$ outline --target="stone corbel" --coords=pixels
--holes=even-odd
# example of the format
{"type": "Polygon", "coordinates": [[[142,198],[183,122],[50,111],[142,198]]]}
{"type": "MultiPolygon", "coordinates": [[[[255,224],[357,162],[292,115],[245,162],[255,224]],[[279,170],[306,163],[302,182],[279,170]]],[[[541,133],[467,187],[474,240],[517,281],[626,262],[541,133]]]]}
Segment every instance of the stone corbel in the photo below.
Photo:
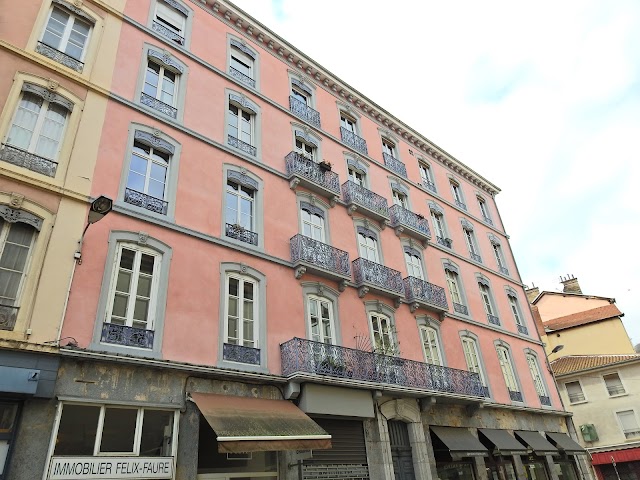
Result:
{"type": "Polygon", "coordinates": [[[296,279],[300,279],[306,272],[306,267],[302,266],[298,266],[295,270],[294,274],[296,279]]]}
{"type": "Polygon", "coordinates": [[[353,204],[352,204],[347,207],[347,212],[349,216],[353,216],[354,212],[357,210],[357,206],[353,204]]]}
{"type": "Polygon", "coordinates": [[[388,226],[390,225],[390,220],[386,219],[384,221],[383,219],[380,223],[381,230],[383,230],[388,226]]]}
{"type": "Polygon", "coordinates": [[[329,204],[331,208],[335,207],[339,199],[338,197],[334,195],[329,200],[329,204]]]}
{"type": "Polygon", "coordinates": [[[419,304],[416,302],[413,303],[409,305],[410,311],[412,313],[413,313],[419,308],[419,304]]]}
{"type": "Polygon", "coordinates": [[[369,288],[365,286],[363,286],[358,289],[358,294],[359,298],[363,298],[369,291],[369,288]]]}
{"type": "Polygon", "coordinates": [[[289,183],[290,189],[295,190],[298,185],[300,182],[299,178],[292,178],[289,183]]]}
{"type": "Polygon", "coordinates": [[[348,281],[343,279],[338,284],[338,289],[341,293],[342,292],[346,289],[348,282],[348,281]]]}
{"type": "Polygon", "coordinates": [[[399,308],[402,302],[400,297],[396,297],[394,300],[394,306],[396,309],[399,308]]]}
{"type": "Polygon", "coordinates": [[[400,237],[402,233],[403,231],[404,233],[404,228],[405,227],[399,226],[394,229],[396,236],[400,237]]]}
{"type": "Polygon", "coordinates": [[[484,403],[482,402],[477,402],[479,403],[474,403],[467,406],[466,408],[466,412],[467,416],[471,417],[475,415],[478,411],[484,408],[484,403]]]}

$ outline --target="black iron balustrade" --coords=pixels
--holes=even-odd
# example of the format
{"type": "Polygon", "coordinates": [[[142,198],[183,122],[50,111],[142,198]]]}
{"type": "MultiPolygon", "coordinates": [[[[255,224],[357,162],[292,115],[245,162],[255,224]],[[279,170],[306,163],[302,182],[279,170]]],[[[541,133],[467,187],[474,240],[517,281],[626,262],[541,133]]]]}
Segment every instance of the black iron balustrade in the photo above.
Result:
{"type": "Polygon", "coordinates": [[[395,173],[406,178],[407,174],[406,167],[404,163],[386,152],[383,152],[383,157],[385,166],[387,167],[395,173]]]}
{"type": "Polygon", "coordinates": [[[455,204],[460,208],[464,210],[467,210],[467,208],[466,204],[461,201],[457,200],[455,200],[455,204]]]}
{"type": "Polygon", "coordinates": [[[361,207],[372,213],[378,218],[389,219],[389,210],[386,198],[379,195],[359,185],[352,181],[348,180],[342,186],[343,199],[348,206],[353,205],[361,207]]]}
{"type": "Polygon", "coordinates": [[[447,248],[451,248],[452,246],[452,239],[448,238],[445,238],[438,236],[436,238],[438,244],[439,244],[447,248]]]}
{"type": "Polygon", "coordinates": [[[483,216],[483,218],[484,222],[490,225],[493,225],[493,221],[488,217],[487,216],[483,216]]]}
{"type": "Polygon", "coordinates": [[[489,398],[491,395],[488,387],[483,385],[482,388],[483,395],[485,398],[489,398]]]}
{"type": "Polygon", "coordinates": [[[525,335],[528,335],[528,330],[526,326],[517,324],[517,328],[518,332],[525,335]]]}
{"type": "Polygon", "coordinates": [[[298,338],[294,338],[280,345],[282,373],[285,377],[301,373],[320,374],[338,378],[386,384],[484,398],[484,391],[478,374],[473,372],[428,364],[421,362],[328,344],[298,338]]]}
{"type": "Polygon", "coordinates": [[[0,305],[0,330],[12,331],[14,329],[17,317],[18,311],[18,307],[11,306],[5,305],[0,305]]]}
{"type": "Polygon", "coordinates": [[[431,191],[435,193],[437,193],[437,190],[435,184],[429,180],[423,179],[422,183],[424,187],[431,191]]]}
{"type": "Polygon", "coordinates": [[[396,294],[400,297],[404,297],[404,285],[400,272],[375,262],[362,258],[358,258],[352,262],[355,282],[358,287],[363,286],[371,287],[380,289],[384,292],[392,292],[396,294]]]}
{"type": "Polygon", "coordinates": [[[233,77],[242,83],[251,87],[255,88],[256,83],[254,79],[238,70],[233,67],[229,67],[229,75],[233,77]]]}
{"type": "Polygon", "coordinates": [[[487,318],[488,320],[491,324],[499,326],[500,324],[500,322],[499,317],[495,316],[497,315],[487,314],[487,318]]]}
{"type": "Polygon", "coordinates": [[[52,60],[78,72],[82,72],[84,65],[84,63],[70,56],[65,53],[50,46],[42,42],[37,42],[36,47],[36,52],[52,60]]]}
{"type": "Polygon", "coordinates": [[[296,175],[308,180],[314,184],[337,195],[341,194],[340,193],[339,175],[332,171],[320,168],[317,163],[298,152],[292,151],[285,158],[287,173],[289,177],[296,175]]]}
{"type": "Polygon", "coordinates": [[[319,268],[329,273],[336,274],[343,277],[351,278],[351,269],[348,252],[336,248],[301,234],[297,234],[290,239],[291,260],[294,265],[302,264],[312,268],[314,267],[319,268]]]}
{"type": "Polygon", "coordinates": [[[549,396],[539,395],[539,398],[540,402],[542,405],[551,406],[551,401],[549,396]]]}
{"type": "Polygon", "coordinates": [[[258,233],[246,229],[240,225],[236,224],[225,223],[225,235],[230,238],[254,245],[258,246],[258,233]]]}
{"type": "Polygon", "coordinates": [[[482,263],[482,259],[480,255],[479,255],[474,252],[470,251],[470,258],[475,261],[479,263],[482,263]]]}
{"type": "Polygon", "coordinates": [[[153,20],[152,26],[152,30],[161,35],[179,44],[180,45],[184,46],[185,42],[185,38],[177,33],[171,29],[160,23],[153,20]]]}
{"type": "Polygon", "coordinates": [[[389,208],[390,218],[390,226],[394,228],[401,227],[408,229],[405,233],[411,235],[412,233],[420,240],[430,240],[431,234],[428,222],[424,217],[409,210],[400,205],[394,204],[389,208]]]}
{"type": "Polygon", "coordinates": [[[319,128],[321,127],[320,118],[319,112],[310,107],[304,102],[294,96],[290,96],[289,101],[290,111],[307,122],[319,128]]]}
{"type": "Polygon", "coordinates": [[[500,272],[505,275],[509,275],[509,271],[506,267],[500,266],[499,269],[500,272]]]}
{"type": "Polygon", "coordinates": [[[425,304],[443,311],[448,311],[448,304],[444,288],[415,277],[410,276],[405,278],[404,277],[405,295],[407,300],[411,303],[417,302],[425,304]]]}
{"type": "Polygon", "coordinates": [[[168,202],[126,187],[125,191],[124,202],[137,206],[156,213],[165,215],[167,212],[168,202]]]}
{"type": "Polygon", "coordinates": [[[467,306],[454,302],[452,302],[453,304],[454,311],[461,314],[468,315],[468,310],[467,306]]]}
{"type": "Polygon", "coordinates": [[[154,338],[154,331],[133,327],[108,323],[104,323],[102,328],[101,341],[107,343],[140,348],[151,349],[153,348],[154,338]]]}
{"type": "Polygon", "coordinates": [[[349,130],[343,127],[340,127],[341,136],[341,140],[346,144],[363,154],[368,155],[367,145],[365,140],[349,130]]]}
{"type": "Polygon", "coordinates": [[[2,143],[0,151],[0,160],[13,164],[50,177],[54,177],[55,176],[58,164],[54,161],[37,155],[11,145],[2,143]]]}
{"type": "Polygon", "coordinates": [[[246,153],[252,156],[257,156],[257,148],[231,135],[228,135],[228,144],[233,147],[237,148],[246,153]]]}
{"type": "Polygon", "coordinates": [[[509,395],[511,400],[514,401],[519,402],[523,402],[523,397],[521,392],[509,390],[509,395]]]}
{"type": "Polygon", "coordinates": [[[145,105],[158,111],[168,116],[173,118],[177,118],[177,109],[172,106],[165,103],[159,100],[154,97],[142,92],[141,95],[140,102],[145,105]]]}
{"type": "Polygon", "coordinates": [[[224,343],[223,346],[223,360],[254,365],[260,365],[260,349],[239,345],[224,343]]]}

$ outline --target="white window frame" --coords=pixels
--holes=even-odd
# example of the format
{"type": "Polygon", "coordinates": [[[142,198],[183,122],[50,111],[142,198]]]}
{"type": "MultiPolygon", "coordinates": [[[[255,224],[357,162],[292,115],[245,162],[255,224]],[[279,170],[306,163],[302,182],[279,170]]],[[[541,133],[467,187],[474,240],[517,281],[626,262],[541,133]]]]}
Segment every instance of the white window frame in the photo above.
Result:
{"type": "Polygon", "coordinates": [[[27,249],[27,254],[23,270],[21,273],[15,298],[12,305],[3,302],[3,300],[0,300],[0,305],[15,308],[19,308],[25,283],[34,254],[34,248],[39,232],[38,230],[31,225],[22,222],[16,223],[9,222],[4,219],[0,228],[0,259],[2,258],[11,228],[16,225],[27,226],[33,230],[31,241],[27,249]]]}
{"type": "MultiPolygon", "coordinates": [[[[251,146],[256,147],[256,114],[250,110],[239,105],[235,102],[229,100],[225,117],[226,126],[231,126],[230,120],[231,110],[230,112],[231,106],[235,107],[238,111],[236,117],[237,121],[235,127],[239,135],[235,137],[238,140],[251,146]],[[248,114],[250,119],[248,120],[249,126],[250,142],[247,142],[241,138],[243,131],[242,132],[243,113],[248,114]]],[[[229,131],[227,135],[232,135],[229,131]]]]}
{"type": "Polygon", "coordinates": [[[414,254],[417,252],[408,252],[405,248],[404,253],[405,259],[405,263],[407,270],[408,276],[421,279],[422,280],[426,280],[425,271],[423,267],[422,260],[421,256],[414,254]]]}
{"type": "Polygon", "coordinates": [[[483,220],[485,220],[492,224],[492,218],[490,214],[487,202],[482,197],[478,196],[477,197],[478,203],[483,220]]]}
{"type": "Polygon", "coordinates": [[[461,339],[463,348],[463,352],[468,371],[475,373],[478,373],[483,386],[488,388],[483,366],[480,351],[477,340],[475,338],[468,336],[462,336],[461,339]]]}
{"type": "Polygon", "coordinates": [[[77,15],[65,8],[60,6],[52,5],[49,11],[41,33],[38,40],[44,44],[43,40],[47,28],[54,10],[57,9],[70,16],[66,25],[58,47],[46,44],[46,45],[59,51],[71,58],[80,62],[84,63],[95,24],[95,22],[77,15]],[[82,51],[80,58],[78,59],[66,53],[66,48],[68,44],[73,25],[75,23],[76,19],[89,25],[89,29],[82,51]]]}
{"type": "Polygon", "coordinates": [[[453,302],[462,305],[466,305],[460,289],[459,276],[456,272],[445,268],[445,275],[448,288],[451,297],[453,302]]]}
{"type": "Polygon", "coordinates": [[[334,308],[333,301],[325,297],[312,294],[308,294],[306,299],[307,303],[307,315],[308,329],[310,336],[310,340],[322,343],[337,344],[335,322],[333,316],[334,308]],[[323,318],[321,318],[320,309],[322,303],[327,304],[327,309],[329,316],[328,320],[331,333],[330,341],[328,341],[324,334],[323,318]],[[319,331],[318,338],[314,338],[312,322],[311,306],[312,302],[316,304],[316,310],[319,322],[318,327],[319,331]]]}
{"type": "Polygon", "coordinates": [[[539,397],[548,397],[549,395],[544,382],[538,361],[536,356],[530,353],[525,354],[531,376],[537,393],[539,397]]]}
{"type": "Polygon", "coordinates": [[[580,404],[589,402],[585,392],[585,391],[579,379],[568,381],[564,382],[564,386],[567,396],[570,405],[580,404]],[[575,401],[571,400],[571,395],[567,386],[568,384],[572,384],[574,383],[578,384],[581,394],[583,398],[575,401]]]}
{"type": "Polygon", "coordinates": [[[517,379],[511,355],[509,349],[503,346],[497,345],[496,350],[500,366],[507,389],[513,392],[522,393],[517,379]]]}
{"type": "Polygon", "coordinates": [[[443,240],[449,238],[444,219],[444,215],[438,212],[431,211],[431,217],[433,226],[434,224],[434,229],[436,236],[440,236],[443,240]]]}
{"type": "Polygon", "coordinates": [[[394,326],[392,317],[383,313],[375,312],[369,312],[369,325],[372,344],[374,351],[379,354],[394,356],[398,356],[399,352],[394,332],[394,326]],[[376,331],[378,333],[382,345],[378,346],[378,342],[376,342],[376,331]],[[386,327],[385,329],[382,322],[386,319],[386,327]]]}
{"type": "Polygon", "coordinates": [[[340,126],[352,133],[359,136],[358,123],[357,119],[341,110],[340,113],[340,126]]]}
{"type": "Polygon", "coordinates": [[[235,205],[236,216],[234,225],[239,225],[243,228],[252,232],[256,232],[256,190],[246,186],[232,179],[227,179],[225,186],[230,188],[233,183],[233,192],[228,191],[225,187],[225,198],[224,209],[225,207],[224,218],[226,224],[227,222],[227,211],[231,206],[226,198],[228,194],[233,195],[236,200],[235,205]],[[241,223],[242,203],[243,200],[247,201],[250,206],[250,224],[248,228],[241,223]],[[250,196],[246,194],[241,190],[244,188],[251,191],[252,195],[250,196]]]}
{"type": "Polygon", "coordinates": [[[615,397],[628,395],[627,389],[623,382],[619,372],[615,371],[616,372],[610,372],[602,375],[602,379],[609,397],[615,397]],[[609,386],[605,377],[611,376],[616,375],[620,384],[622,391],[618,393],[611,393],[609,386]]]}
{"type": "Polygon", "coordinates": [[[311,103],[312,101],[311,95],[306,91],[297,86],[292,84],[291,89],[290,96],[294,97],[297,100],[304,103],[309,107],[312,107],[311,103]],[[303,101],[300,97],[304,97],[303,101]]]}
{"type": "Polygon", "coordinates": [[[444,366],[441,346],[440,345],[439,334],[438,330],[431,326],[425,325],[421,325],[419,328],[424,357],[426,363],[439,366],[444,366]],[[436,358],[434,359],[434,352],[436,358]]]}
{"type": "Polygon", "coordinates": [[[380,255],[378,238],[367,235],[357,232],[358,242],[358,249],[360,257],[373,262],[378,263],[382,263],[380,255]],[[372,245],[369,241],[373,241],[372,245]]]}
{"type": "Polygon", "coordinates": [[[349,180],[358,185],[366,188],[366,173],[363,172],[351,166],[349,166],[348,170],[348,174],[349,180]]]}
{"type": "Polygon", "coordinates": [[[490,315],[494,316],[499,319],[497,308],[496,308],[491,289],[491,287],[484,282],[479,280],[478,283],[479,290],[483,305],[484,309],[486,315],[490,315]]]}
{"type": "Polygon", "coordinates": [[[225,315],[223,342],[229,344],[257,349],[261,349],[259,331],[260,326],[259,315],[260,302],[258,281],[253,278],[240,274],[229,272],[225,277],[224,317],[225,315]],[[238,321],[237,330],[238,332],[237,343],[229,343],[229,281],[232,277],[239,281],[238,293],[244,293],[244,283],[249,283],[253,285],[253,345],[245,345],[244,330],[244,297],[238,296],[238,304],[237,317],[238,321]]]}
{"type": "Polygon", "coordinates": [[[147,58],[147,63],[145,67],[142,92],[150,96],[152,96],[144,91],[144,87],[147,83],[146,78],[146,74],[150,64],[152,63],[160,68],[158,75],[158,82],[156,86],[156,94],[154,98],[158,101],[177,109],[178,107],[178,98],[180,94],[180,89],[181,73],[165,66],[160,63],[155,61],[151,58],[147,58]],[[173,73],[175,77],[173,98],[172,99],[172,103],[167,103],[161,99],[163,90],[162,89],[165,79],[164,72],[169,72],[173,73]]]}
{"type": "Polygon", "coordinates": [[[422,181],[423,186],[437,193],[437,189],[436,187],[432,169],[430,165],[426,163],[421,161],[419,165],[420,176],[422,181]]]}
{"type": "Polygon", "coordinates": [[[255,81],[255,60],[250,56],[243,52],[235,46],[230,46],[230,68],[233,68],[251,79],[255,81]],[[243,65],[248,68],[248,74],[239,69],[234,66],[234,61],[243,65]]]}
{"type": "MultiPolygon", "coordinates": [[[[172,154],[156,148],[138,140],[134,140],[132,147],[131,156],[137,155],[143,158],[147,161],[147,170],[145,173],[144,185],[142,193],[150,197],[159,199],[166,202],[168,197],[168,190],[170,186],[172,154]],[[163,194],[162,198],[155,197],[148,193],[148,188],[151,176],[151,169],[154,163],[166,168],[163,194]],[[154,159],[153,154],[157,151],[168,156],[168,158],[165,165],[161,164],[158,160],[154,159]],[[134,151],[136,142],[150,149],[150,153],[148,155],[139,153],[134,151]]],[[[127,178],[125,182],[125,188],[133,190],[135,189],[129,187],[128,181],[131,171],[131,160],[128,167],[127,178]]],[[[139,174],[143,172],[135,172],[139,174]]]]}
{"type": "Polygon", "coordinates": [[[519,304],[518,298],[509,292],[507,295],[511,311],[515,322],[517,326],[526,326],[523,318],[522,311],[519,304]]]}
{"type": "Polygon", "coordinates": [[[623,410],[616,410],[615,413],[616,419],[621,430],[626,440],[632,439],[640,437],[640,423],[637,412],[635,408],[630,408],[623,410]],[[623,423],[620,417],[620,414],[625,414],[629,412],[631,412],[635,421],[635,429],[631,430],[625,430],[623,423]],[[632,435],[628,435],[628,432],[634,434],[632,435]]]}
{"type": "Polygon", "coordinates": [[[410,210],[409,206],[408,197],[406,194],[395,189],[392,189],[392,197],[393,203],[394,205],[398,205],[404,208],[405,209],[410,210]]]}
{"type": "Polygon", "coordinates": [[[463,192],[460,183],[455,180],[450,179],[450,184],[453,198],[454,202],[457,206],[466,210],[466,204],[463,192]]]}
{"type": "Polygon", "coordinates": [[[324,216],[317,213],[313,213],[308,211],[308,209],[303,206],[300,206],[300,212],[301,232],[304,236],[305,225],[308,226],[312,234],[309,238],[311,238],[317,241],[324,243],[329,243],[326,241],[327,235],[326,226],[326,222],[324,216]],[[319,238],[313,235],[314,232],[319,232],[319,238]],[[309,220],[305,219],[305,215],[309,215],[309,220]],[[314,223],[314,217],[320,220],[314,223]]]}
{"type": "Polygon", "coordinates": [[[497,264],[499,270],[500,270],[504,269],[508,271],[508,267],[506,266],[506,262],[500,245],[496,243],[492,243],[492,247],[497,264]]]}
{"type": "Polygon", "coordinates": [[[294,143],[294,150],[306,158],[312,161],[317,162],[319,161],[317,151],[317,147],[314,145],[305,141],[305,140],[295,136],[294,143]]]}
{"type": "Polygon", "coordinates": [[[481,258],[478,247],[474,232],[472,229],[463,228],[464,237],[470,254],[476,255],[481,258]]]}
{"type": "Polygon", "coordinates": [[[155,6],[153,20],[169,29],[186,40],[186,32],[188,17],[167,3],[161,0],[157,0],[155,6]],[[170,16],[173,14],[181,19],[182,23],[181,25],[174,25],[171,18],[165,18],[170,16]],[[162,10],[166,10],[166,12],[162,12],[162,10]]]}
{"type": "Polygon", "coordinates": [[[397,147],[396,143],[383,137],[382,140],[382,149],[383,153],[386,153],[395,159],[398,159],[397,148],[397,147]]]}

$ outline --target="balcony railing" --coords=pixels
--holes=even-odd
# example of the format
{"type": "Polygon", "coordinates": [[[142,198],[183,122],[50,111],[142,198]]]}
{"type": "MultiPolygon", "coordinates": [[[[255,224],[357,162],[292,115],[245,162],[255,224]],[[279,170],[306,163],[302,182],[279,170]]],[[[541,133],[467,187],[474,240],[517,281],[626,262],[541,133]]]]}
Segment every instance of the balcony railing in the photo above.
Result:
{"type": "Polygon", "coordinates": [[[467,210],[467,208],[466,204],[461,201],[457,200],[455,200],[455,204],[460,208],[464,210],[467,210]]]}
{"type": "Polygon", "coordinates": [[[45,158],[8,144],[1,144],[0,155],[0,160],[13,164],[50,177],[54,177],[55,175],[58,164],[52,160],[45,158]]]}
{"type": "Polygon", "coordinates": [[[583,392],[579,392],[575,393],[569,393],[569,398],[571,404],[575,403],[585,401],[585,397],[583,392]]]}
{"type": "Polygon", "coordinates": [[[407,177],[407,173],[405,164],[391,155],[383,151],[383,157],[386,168],[387,167],[395,173],[406,178],[407,177]]]}
{"type": "Polygon", "coordinates": [[[526,326],[518,324],[517,327],[518,332],[525,335],[528,335],[528,330],[526,326]]]}
{"type": "Polygon", "coordinates": [[[468,315],[468,310],[467,306],[454,302],[452,302],[453,304],[454,311],[461,314],[468,315]]]}
{"type": "Polygon", "coordinates": [[[140,207],[155,213],[166,215],[168,206],[168,202],[126,187],[125,191],[124,202],[140,207]]]}
{"type": "Polygon", "coordinates": [[[482,263],[482,259],[480,255],[479,255],[474,252],[470,251],[469,253],[471,259],[479,263],[482,263]]]}
{"type": "Polygon", "coordinates": [[[172,106],[165,103],[143,92],[141,94],[140,102],[145,105],[158,111],[172,118],[177,118],[177,109],[172,106]]]}
{"type": "Polygon", "coordinates": [[[356,381],[365,381],[439,392],[484,398],[483,386],[477,373],[429,364],[401,358],[390,356],[297,338],[294,338],[280,345],[281,353],[282,375],[287,376],[298,374],[318,374],[356,381]]]}
{"type": "Polygon", "coordinates": [[[483,216],[483,218],[484,222],[490,225],[493,225],[493,221],[488,217],[487,216],[483,216]]]}
{"type": "Polygon", "coordinates": [[[429,180],[423,179],[422,182],[423,186],[434,193],[437,193],[437,190],[435,184],[429,180]]]}
{"type": "Polygon", "coordinates": [[[542,405],[551,406],[551,401],[549,396],[539,395],[539,398],[540,402],[542,405]]]}
{"type": "Polygon", "coordinates": [[[428,222],[424,217],[413,212],[399,205],[392,205],[389,209],[390,217],[391,221],[390,224],[393,228],[402,227],[404,232],[410,235],[416,237],[418,240],[425,241],[430,239],[431,235],[428,222]]]}
{"type": "Polygon", "coordinates": [[[223,343],[223,360],[254,365],[260,365],[260,349],[238,345],[223,343]]]}
{"type": "Polygon", "coordinates": [[[390,218],[389,210],[386,198],[383,197],[349,180],[342,184],[342,190],[343,196],[345,203],[349,206],[354,206],[362,208],[379,220],[386,220],[390,218]]]}
{"type": "Polygon", "coordinates": [[[368,155],[367,145],[365,140],[354,133],[350,131],[343,127],[340,127],[341,137],[342,141],[349,146],[363,154],[368,155]]]}
{"type": "Polygon", "coordinates": [[[151,349],[153,348],[154,336],[154,331],[109,323],[104,323],[102,329],[101,341],[107,343],[140,348],[151,349]]]}
{"type": "Polygon", "coordinates": [[[445,238],[438,236],[436,238],[438,244],[439,244],[447,248],[451,248],[452,246],[452,239],[448,238],[445,238]]]}
{"type": "Polygon", "coordinates": [[[448,311],[448,305],[444,288],[430,283],[415,277],[410,276],[405,278],[404,277],[405,295],[407,300],[411,303],[417,302],[442,311],[448,311]]]}
{"type": "Polygon", "coordinates": [[[228,135],[228,144],[233,147],[237,148],[247,154],[255,157],[257,154],[257,149],[256,147],[244,142],[237,138],[231,135],[228,135]]]}
{"type": "Polygon", "coordinates": [[[308,237],[301,234],[298,234],[290,239],[291,260],[294,266],[302,265],[316,273],[324,274],[323,276],[351,278],[351,267],[349,259],[349,254],[345,251],[336,248],[308,237]]]}
{"type": "Polygon", "coordinates": [[[509,390],[509,394],[510,398],[512,401],[523,402],[523,397],[521,392],[517,391],[513,391],[509,390]]]}
{"type": "Polygon", "coordinates": [[[0,305],[0,330],[12,331],[14,329],[17,317],[18,311],[18,307],[4,305],[0,305]]]}
{"type": "Polygon", "coordinates": [[[304,102],[290,95],[289,99],[290,111],[307,122],[319,128],[321,127],[320,118],[319,112],[310,107],[304,102]]]}
{"type": "Polygon", "coordinates": [[[340,195],[339,175],[330,170],[325,170],[319,167],[317,163],[298,152],[292,151],[285,158],[287,173],[289,178],[295,176],[306,182],[311,182],[311,185],[304,185],[308,188],[313,189],[325,195],[336,196],[340,195]],[[314,186],[322,189],[313,188],[314,186]]]}
{"type": "Polygon", "coordinates": [[[185,38],[174,31],[158,22],[154,21],[152,24],[152,30],[169,39],[179,44],[180,45],[184,46],[185,42],[185,38]]]}
{"type": "Polygon", "coordinates": [[[225,226],[225,235],[236,240],[258,246],[258,233],[249,230],[239,225],[226,223],[225,226]]]}
{"type": "Polygon", "coordinates": [[[372,288],[378,292],[384,294],[393,294],[394,297],[404,297],[404,284],[400,272],[375,262],[362,258],[358,258],[352,262],[355,282],[357,287],[363,287],[372,288]]]}
{"type": "Polygon", "coordinates": [[[626,439],[630,439],[632,438],[639,437],[640,435],[640,429],[636,428],[629,430],[624,430],[624,434],[626,439]]]}
{"type": "Polygon", "coordinates": [[[499,269],[499,271],[503,274],[508,276],[509,275],[509,271],[506,267],[500,266],[499,269]]]}
{"type": "Polygon", "coordinates": [[[78,72],[82,72],[84,65],[84,63],[70,56],[65,53],[54,48],[42,42],[38,42],[36,46],[36,52],[54,61],[74,70],[78,72]]]}
{"type": "Polygon", "coordinates": [[[483,385],[482,388],[483,395],[485,398],[489,398],[490,396],[490,392],[488,387],[483,385]]]}
{"type": "Polygon", "coordinates": [[[610,396],[619,395],[626,393],[625,388],[621,385],[607,385],[607,389],[608,393],[610,396]]]}
{"type": "Polygon", "coordinates": [[[255,88],[256,83],[253,78],[241,72],[233,67],[229,67],[229,75],[233,77],[242,83],[251,87],[255,88]]]}
{"type": "Polygon", "coordinates": [[[487,318],[489,323],[499,326],[500,324],[500,322],[499,317],[496,316],[491,314],[487,314],[487,318]]]}

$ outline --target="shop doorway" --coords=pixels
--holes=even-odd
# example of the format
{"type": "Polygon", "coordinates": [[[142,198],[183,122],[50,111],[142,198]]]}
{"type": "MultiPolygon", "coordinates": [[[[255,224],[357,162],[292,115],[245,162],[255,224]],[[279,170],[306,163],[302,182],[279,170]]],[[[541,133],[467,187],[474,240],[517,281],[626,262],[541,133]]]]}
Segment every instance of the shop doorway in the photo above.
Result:
{"type": "Polygon", "coordinates": [[[413,466],[412,452],[409,438],[409,434],[407,424],[401,421],[396,421],[392,420],[388,422],[390,442],[394,471],[396,480],[415,480],[415,474],[413,466]]]}
{"type": "Polygon", "coordinates": [[[527,480],[548,480],[548,478],[544,464],[542,461],[529,460],[529,461],[523,463],[524,468],[527,480]]]}

